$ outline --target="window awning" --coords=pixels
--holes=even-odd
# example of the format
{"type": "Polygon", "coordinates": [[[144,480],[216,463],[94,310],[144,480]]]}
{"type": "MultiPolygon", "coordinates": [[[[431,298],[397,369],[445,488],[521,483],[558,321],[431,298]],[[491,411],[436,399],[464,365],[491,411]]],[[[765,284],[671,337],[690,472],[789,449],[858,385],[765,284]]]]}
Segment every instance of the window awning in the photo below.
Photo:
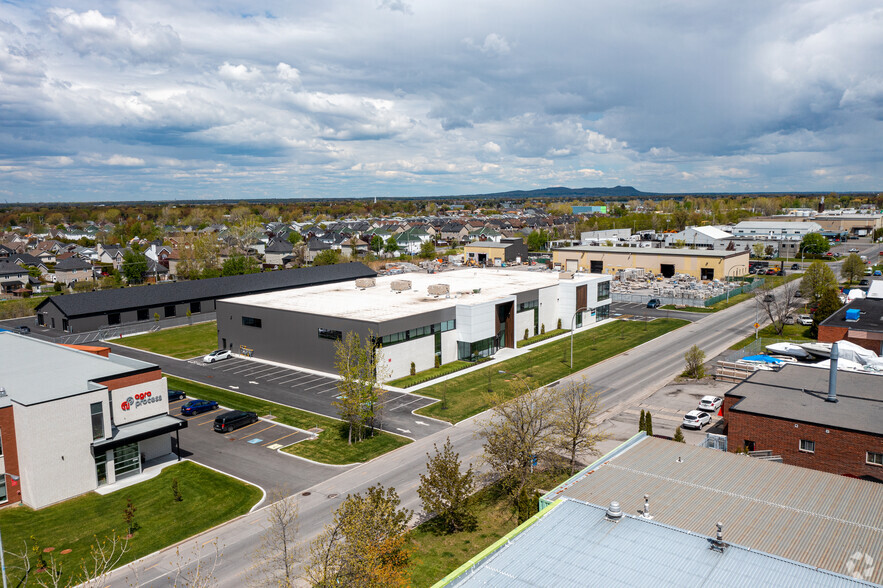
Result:
{"type": "Polygon", "coordinates": [[[112,437],[108,439],[98,440],[92,442],[93,454],[97,451],[105,451],[167,433],[187,428],[188,421],[166,414],[146,419],[116,428],[112,437]]]}

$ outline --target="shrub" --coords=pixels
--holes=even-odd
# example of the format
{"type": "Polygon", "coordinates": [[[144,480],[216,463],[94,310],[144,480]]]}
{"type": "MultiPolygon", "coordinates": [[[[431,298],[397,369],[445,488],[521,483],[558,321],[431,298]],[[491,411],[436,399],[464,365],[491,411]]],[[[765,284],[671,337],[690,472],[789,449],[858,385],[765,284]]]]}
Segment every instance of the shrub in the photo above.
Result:
{"type": "Polygon", "coordinates": [[[410,365],[410,375],[412,375],[412,376],[416,374],[416,367],[414,362],[411,362],[410,365]]]}
{"type": "Polygon", "coordinates": [[[562,327],[562,322],[560,318],[559,318],[557,322],[557,329],[561,329],[562,327]]]}
{"type": "Polygon", "coordinates": [[[542,324],[540,334],[545,334],[545,326],[546,325],[542,324]]]}
{"type": "Polygon", "coordinates": [[[524,336],[523,339],[526,340],[529,338],[529,329],[526,328],[524,332],[524,336]]]}
{"type": "Polygon", "coordinates": [[[685,443],[685,439],[682,432],[681,428],[680,426],[676,428],[673,438],[673,441],[683,443],[685,443]]]}

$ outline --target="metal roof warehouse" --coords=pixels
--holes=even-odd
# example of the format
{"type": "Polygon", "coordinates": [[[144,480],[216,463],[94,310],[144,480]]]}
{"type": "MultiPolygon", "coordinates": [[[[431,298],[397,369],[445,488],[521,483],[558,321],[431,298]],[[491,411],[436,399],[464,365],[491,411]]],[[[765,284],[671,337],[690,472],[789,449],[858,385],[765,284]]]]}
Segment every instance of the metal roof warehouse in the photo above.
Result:
{"type": "Polygon", "coordinates": [[[216,299],[323,284],[376,276],[375,272],[360,262],[284,270],[189,281],[98,291],[69,295],[52,296],[35,307],[38,325],[69,332],[91,331],[107,327],[153,320],[157,314],[162,318],[214,312],[216,299]]]}

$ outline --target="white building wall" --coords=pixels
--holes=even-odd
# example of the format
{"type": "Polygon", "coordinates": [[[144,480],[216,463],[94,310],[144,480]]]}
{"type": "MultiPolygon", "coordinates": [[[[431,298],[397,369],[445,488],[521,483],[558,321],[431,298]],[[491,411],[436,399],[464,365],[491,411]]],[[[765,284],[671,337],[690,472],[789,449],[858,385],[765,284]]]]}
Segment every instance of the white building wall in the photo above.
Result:
{"type": "Polygon", "coordinates": [[[172,435],[167,434],[144,440],[139,443],[139,451],[145,460],[152,460],[172,453],[171,439],[172,435]]]}
{"type": "Polygon", "coordinates": [[[456,305],[456,326],[460,341],[471,342],[479,341],[494,336],[495,319],[494,314],[496,305],[511,300],[515,301],[513,296],[478,305],[456,305]]]}
{"type": "Polygon", "coordinates": [[[571,323],[576,307],[576,283],[572,280],[563,280],[559,282],[559,314],[556,318],[557,325],[557,317],[561,319],[562,328],[570,329],[571,323]]]}
{"type": "Polygon", "coordinates": [[[515,318],[515,333],[516,341],[520,341],[524,339],[524,332],[527,328],[529,337],[535,335],[534,330],[534,309],[530,309],[525,311],[516,313],[515,318]]]}
{"type": "Polygon", "coordinates": [[[167,379],[163,377],[158,379],[147,382],[113,390],[111,396],[114,423],[118,426],[125,424],[168,413],[167,379]],[[122,408],[125,402],[128,407],[127,409],[122,408]]]}
{"type": "Polygon", "coordinates": [[[33,508],[40,508],[95,489],[98,485],[94,459],[91,453],[92,434],[91,429],[90,403],[103,402],[106,435],[110,431],[108,393],[104,389],[54,401],[50,404],[26,406],[13,403],[19,461],[22,478],[27,481],[22,486],[22,501],[33,508]]]}
{"type": "Polygon", "coordinates": [[[379,350],[381,363],[385,366],[387,381],[410,375],[410,363],[415,362],[415,371],[419,372],[434,367],[434,360],[435,340],[434,336],[426,336],[413,340],[399,343],[385,347],[379,350]]]}
{"type": "Polygon", "coordinates": [[[540,330],[544,325],[547,332],[556,328],[559,311],[558,286],[551,286],[539,290],[539,314],[540,330]]]}
{"type": "Polygon", "coordinates": [[[458,338],[458,331],[456,330],[447,331],[442,333],[442,363],[444,364],[449,363],[458,359],[458,348],[457,344],[458,338]]]}

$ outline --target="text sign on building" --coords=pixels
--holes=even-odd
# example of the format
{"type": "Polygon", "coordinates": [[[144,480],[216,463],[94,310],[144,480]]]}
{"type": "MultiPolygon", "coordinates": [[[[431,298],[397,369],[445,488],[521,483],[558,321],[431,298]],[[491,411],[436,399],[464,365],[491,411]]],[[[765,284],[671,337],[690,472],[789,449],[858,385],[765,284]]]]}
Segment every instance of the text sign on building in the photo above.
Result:
{"type": "Polygon", "coordinates": [[[114,390],[111,393],[111,398],[114,424],[120,425],[167,413],[168,409],[167,388],[167,381],[164,377],[159,379],[114,390]]]}

